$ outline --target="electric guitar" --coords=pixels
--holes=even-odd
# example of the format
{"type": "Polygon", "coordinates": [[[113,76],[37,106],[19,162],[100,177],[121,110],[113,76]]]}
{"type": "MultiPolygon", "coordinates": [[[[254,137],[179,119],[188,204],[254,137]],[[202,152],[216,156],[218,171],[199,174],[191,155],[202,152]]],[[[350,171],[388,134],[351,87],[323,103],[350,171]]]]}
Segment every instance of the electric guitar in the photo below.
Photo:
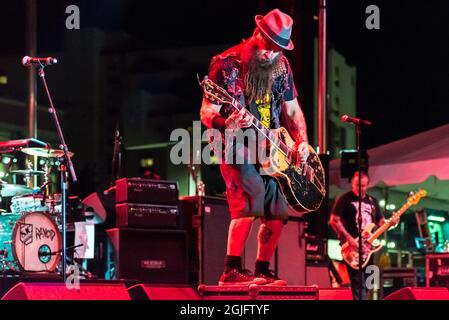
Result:
{"type": "MultiPolygon", "coordinates": [[[[282,127],[278,129],[271,130],[266,128],[261,122],[253,116],[251,126],[265,139],[269,153],[268,159],[260,164],[265,173],[275,178],[290,207],[289,215],[295,217],[302,216],[303,213],[314,211],[319,208],[326,194],[325,183],[325,173],[319,157],[311,146],[309,146],[309,155],[306,161],[298,166],[294,165],[295,161],[293,160],[296,152],[294,148],[295,141],[291,137],[287,130],[282,127]]],[[[204,95],[217,104],[228,104],[239,111],[244,109],[247,115],[251,113],[242,104],[235,99],[225,90],[206,77],[200,84],[203,87],[204,95]]]]}
{"type": "MultiPolygon", "coordinates": [[[[363,262],[362,266],[363,268],[367,265],[372,254],[378,251],[383,247],[377,239],[393,225],[392,219],[389,219],[373,233],[371,233],[376,224],[372,223],[367,225],[362,232],[362,250],[363,262]]],[[[341,249],[343,258],[352,268],[358,270],[359,268],[359,252],[358,248],[354,248],[347,242],[343,244],[341,249]]],[[[409,196],[406,203],[395,213],[393,215],[394,218],[398,218],[408,210],[412,205],[416,205],[420,200],[423,197],[427,196],[427,191],[421,190],[409,196]]],[[[359,241],[357,237],[356,241],[359,241]]]]}

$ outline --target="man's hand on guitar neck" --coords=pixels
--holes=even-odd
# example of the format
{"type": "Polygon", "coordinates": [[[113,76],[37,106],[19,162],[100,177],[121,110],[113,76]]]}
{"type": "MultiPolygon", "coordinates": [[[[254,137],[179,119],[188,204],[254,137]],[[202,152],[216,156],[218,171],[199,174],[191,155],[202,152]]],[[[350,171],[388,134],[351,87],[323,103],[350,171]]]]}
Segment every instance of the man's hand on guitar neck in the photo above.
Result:
{"type": "Polygon", "coordinates": [[[240,111],[236,111],[229,116],[226,120],[225,124],[227,129],[237,130],[243,128],[247,128],[251,126],[253,120],[253,116],[249,113],[247,113],[245,109],[241,109],[240,111]]]}

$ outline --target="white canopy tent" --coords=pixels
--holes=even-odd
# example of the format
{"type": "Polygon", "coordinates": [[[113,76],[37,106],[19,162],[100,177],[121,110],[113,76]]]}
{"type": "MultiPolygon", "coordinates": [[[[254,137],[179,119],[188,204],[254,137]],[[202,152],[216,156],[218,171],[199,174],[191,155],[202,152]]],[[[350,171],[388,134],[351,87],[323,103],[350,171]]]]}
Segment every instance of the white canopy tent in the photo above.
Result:
{"type": "MultiPolygon", "coordinates": [[[[420,189],[428,190],[428,197],[421,200],[420,207],[449,211],[449,124],[443,126],[405,138],[397,141],[368,150],[369,162],[370,188],[369,192],[379,199],[384,199],[388,195],[388,202],[400,206],[406,201],[408,193],[420,189]]],[[[340,179],[340,158],[330,161],[330,197],[333,198],[345,191],[351,189],[348,179],[340,179]]]]}

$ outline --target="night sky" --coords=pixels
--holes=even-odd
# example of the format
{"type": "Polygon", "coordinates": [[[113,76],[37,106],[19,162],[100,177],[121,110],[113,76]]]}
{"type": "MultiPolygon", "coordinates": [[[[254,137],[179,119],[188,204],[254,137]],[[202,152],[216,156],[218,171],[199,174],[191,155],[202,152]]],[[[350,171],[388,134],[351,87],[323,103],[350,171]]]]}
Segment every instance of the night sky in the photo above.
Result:
{"type": "MultiPolygon", "coordinates": [[[[329,46],[334,47],[344,55],[349,63],[357,66],[357,94],[358,116],[372,120],[374,125],[364,133],[365,147],[372,147],[441,125],[449,122],[449,114],[445,109],[449,100],[448,80],[449,70],[449,2],[445,0],[411,1],[406,0],[372,1],[358,0],[348,1],[328,0],[329,32],[329,46]],[[372,31],[365,29],[365,8],[371,4],[379,5],[381,15],[381,29],[372,31]]],[[[78,4],[81,9],[81,27],[99,27],[108,31],[124,31],[136,37],[143,48],[173,47],[225,43],[236,43],[250,34],[254,27],[253,16],[262,10],[280,5],[291,4],[296,1],[185,1],[181,2],[171,1],[139,1],[101,0],[61,1],[39,0],[39,24],[38,35],[40,52],[56,51],[62,47],[64,33],[65,7],[69,4],[78,4]]],[[[24,50],[24,10],[23,1],[9,1],[2,5],[0,16],[0,55],[21,54],[24,50]]]]}
{"type": "Polygon", "coordinates": [[[337,49],[347,57],[348,62],[357,66],[357,98],[359,116],[371,119],[374,125],[366,134],[367,146],[375,146],[414,134],[449,122],[448,104],[449,98],[449,2],[441,0],[417,1],[391,0],[389,1],[328,1],[331,5],[330,13],[329,37],[337,49]],[[364,27],[365,16],[363,12],[368,4],[377,4],[381,12],[381,30],[369,31],[364,27]]]}

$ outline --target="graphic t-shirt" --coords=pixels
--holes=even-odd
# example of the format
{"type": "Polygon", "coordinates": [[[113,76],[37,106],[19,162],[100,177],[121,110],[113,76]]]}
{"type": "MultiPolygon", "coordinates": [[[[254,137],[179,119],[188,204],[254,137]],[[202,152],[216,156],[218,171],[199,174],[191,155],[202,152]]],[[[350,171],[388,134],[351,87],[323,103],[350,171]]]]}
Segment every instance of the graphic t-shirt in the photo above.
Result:
{"type": "MultiPolygon", "coordinates": [[[[279,66],[279,70],[276,70],[273,75],[275,79],[271,91],[274,92],[280,88],[286,86],[279,100],[272,101],[272,95],[268,96],[268,99],[262,99],[260,106],[254,102],[250,105],[246,106],[255,117],[260,116],[260,121],[268,128],[279,121],[279,114],[275,113],[276,110],[281,110],[281,103],[294,100],[298,95],[293,79],[293,73],[286,57],[283,57],[279,66]],[[285,73],[285,86],[283,83],[283,76],[285,73]]],[[[234,96],[240,91],[243,91],[244,84],[240,74],[241,66],[241,52],[243,48],[243,42],[214,57],[212,60],[209,70],[208,78],[227,91],[234,96]]],[[[226,118],[235,111],[232,107],[228,108],[226,107],[220,109],[220,114],[226,118]]],[[[248,105],[248,97],[244,97],[248,105]]],[[[206,97],[211,103],[215,102],[206,97]]]]}
{"type": "Polygon", "coordinates": [[[255,102],[260,115],[260,121],[266,128],[270,128],[271,120],[271,98],[269,94],[265,94],[267,95],[262,99],[257,99],[255,102]]]}
{"type": "MultiPolygon", "coordinates": [[[[352,237],[358,237],[358,226],[359,208],[358,197],[351,191],[344,194],[339,198],[336,201],[333,208],[332,213],[340,217],[344,226],[352,237]]],[[[373,197],[367,194],[361,203],[362,223],[362,229],[364,229],[368,224],[373,223],[377,224],[383,217],[379,206],[377,200],[373,197]]],[[[345,241],[345,239],[340,239],[341,241],[345,241]]]]}

